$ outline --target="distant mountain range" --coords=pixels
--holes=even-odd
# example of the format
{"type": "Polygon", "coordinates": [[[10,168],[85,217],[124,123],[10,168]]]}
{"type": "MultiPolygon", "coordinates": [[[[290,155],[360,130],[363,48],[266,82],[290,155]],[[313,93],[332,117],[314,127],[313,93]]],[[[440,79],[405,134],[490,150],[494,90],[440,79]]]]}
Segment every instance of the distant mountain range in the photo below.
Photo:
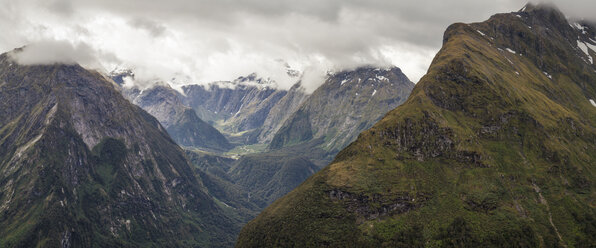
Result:
{"type": "Polygon", "coordinates": [[[180,93],[168,86],[159,85],[146,90],[140,90],[137,88],[122,88],[123,93],[131,102],[147,111],[158,119],[173,139],[182,146],[197,147],[208,150],[219,151],[227,151],[233,147],[224,136],[216,129],[199,118],[194,110],[182,103],[180,93]]]}
{"type": "MultiPolygon", "coordinates": [[[[202,118],[218,127],[237,147],[258,146],[262,148],[251,152],[247,152],[227,168],[227,176],[223,180],[238,186],[254,197],[269,203],[288,192],[331,160],[337,152],[353,141],[360,132],[370,127],[386,113],[403,102],[409,94],[414,85],[398,68],[381,68],[363,67],[358,69],[330,74],[325,82],[311,94],[306,94],[300,80],[288,91],[275,88],[275,81],[263,79],[254,74],[228,82],[216,82],[206,85],[189,85],[181,87],[183,92],[178,92],[170,87],[158,85],[147,89],[123,88],[123,94],[134,103],[140,106],[160,120],[174,139],[180,144],[190,148],[214,151],[216,156],[228,156],[221,153],[229,149],[219,134],[206,127],[202,130],[190,125],[179,125],[172,127],[174,123],[188,123],[189,118],[181,119],[180,114],[192,107],[197,114],[196,120],[202,118]],[[183,142],[191,136],[181,134],[190,133],[203,134],[198,138],[194,139],[195,143],[183,142]],[[216,141],[222,141],[212,145],[216,141]]],[[[121,76],[117,74],[110,76],[117,82],[122,82],[121,76]]],[[[194,121],[203,125],[204,121],[194,121]]]]}

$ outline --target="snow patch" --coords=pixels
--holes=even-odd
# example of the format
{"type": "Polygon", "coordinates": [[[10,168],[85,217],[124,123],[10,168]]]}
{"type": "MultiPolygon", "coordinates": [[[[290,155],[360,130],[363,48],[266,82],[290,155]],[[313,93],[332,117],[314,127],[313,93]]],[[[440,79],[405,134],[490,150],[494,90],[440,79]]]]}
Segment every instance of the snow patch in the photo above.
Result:
{"type": "Polygon", "coordinates": [[[379,81],[389,81],[389,79],[383,76],[378,76],[377,74],[376,79],[379,81]]]}
{"type": "Polygon", "coordinates": [[[595,107],[596,107],[596,103],[593,99],[589,99],[590,103],[595,107]]]}
{"type": "MultiPolygon", "coordinates": [[[[589,43],[584,43],[589,49],[595,52],[596,52],[596,45],[593,45],[589,43]]],[[[591,55],[590,58],[592,62],[592,65],[593,63],[594,65],[593,58],[591,55]]],[[[596,43],[596,41],[592,41],[595,43],[596,43]]]]}
{"type": "Polygon", "coordinates": [[[483,36],[484,36],[486,35],[482,32],[478,30],[476,30],[477,32],[483,36]]]}
{"type": "Polygon", "coordinates": [[[372,94],[371,96],[374,96],[377,92],[377,90],[375,89],[372,94]]]}
{"type": "Polygon", "coordinates": [[[576,23],[573,24],[576,29],[582,31],[582,34],[587,34],[587,30],[586,32],[585,27],[580,24],[576,22],[576,23]]]}
{"type": "Polygon", "coordinates": [[[576,22],[572,24],[574,25],[576,29],[581,30],[585,29],[584,28],[582,25],[576,22]]]}
{"type": "Polygon", "coordinates": [[[345,79],[341,81],[340,86],[341,86],[345,83],[349,81],[349,79],[345,79]]]}
{"type": "Polygon", "coordinates": [[[520,75],[520,73],[516,71],[515,73],[518,75],[520,75]]]}
{"type": "Polygon", "coordinates": [[[519,15],[515,15],[516,17],[521,18],[523,18],[519,15]]]}
{"type": "Polygon", "coordinates": [[[578,40],[577,42],[577,46],[579,47],[581,51],[585,53],[589,60],[591,64],[594,64],[592,56],[589,54],[589,50],[587,49],[595,50],[596,48],[596,46],[590,44],[589,49],[587,44],[578,40]]]}
{"type": "Polygon", "coordinates": [[[552,79],[552,76],[548,73],[543,71],[543,75],[544,73],[545,75],[546,76],[550,79],[552,79]]]}
{"type": "Polygon", "coordinates": [[[515,53],[517,52],[509,48],[506,48],[507,51],[513,54],[517,54],[515,53]]]}

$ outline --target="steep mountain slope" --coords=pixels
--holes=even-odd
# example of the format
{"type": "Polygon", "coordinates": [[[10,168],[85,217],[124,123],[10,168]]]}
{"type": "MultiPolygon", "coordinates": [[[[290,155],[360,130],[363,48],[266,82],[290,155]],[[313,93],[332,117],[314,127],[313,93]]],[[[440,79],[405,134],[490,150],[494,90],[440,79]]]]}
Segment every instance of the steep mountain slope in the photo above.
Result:
{"type": "Polygon", "coordinates": [[[269,113],[270,109],[281,99],[282,99],[288,91],[276,89],[275,82],[259,78],[256,74],[252,74],[246,77],[241,77],[231,82],[217,82],[206,85],[189,85],[182,87],[185,94],[183,100],[184,104],[194,109],[200,118],[207,121],[226,133],[235,134],[239,133],[245,135],[239,138],[239,142],[244,143],[255,143],[256,139],[247,140],[251,136],[242,132],[251,132],[262,126],[269,113]]]}
{"type": "Polygon", "coordinates": [[[77,65],[43,65],[25,66],[16,64],[7,53],[0,55],[0,159],[0,247],[175,247],[214,246],[219,247],[232,244],[234,231],[239,229],[234,220],[226,217],[222,208],[207,193],[200,179],[195,176],[182,151],[172,140],[156,119],[124,99],[111,82],[98,73],[88,71],[77,65]]]}
{"type": "Polygon", "coordinates": [[[310,161],[308,156],[302,156],[291,153],[283,152],[270,152],[268,153],[262,153],[245,155],[236,162],[230,169],[228,173],[234,184],[238,185],[247,192],[254,198],[261,199],[266,203],[263,208],[292,190],[314,173],[320,168],[310,161]]]}
{"type": "Polygon", "coordinates": [[[261,140],[267,140],[275,129],[279,129],[273,138],[270,146],[274,149],[241,157],[229,172],[235,183],[241,185],[250,193],[270,203],[287,193],[325,165],[343,148],[356,137],[357,133],[369,127],[391,109],[404,101],[414,85],[395,67],[390,69],[364,68],[342,72],[329,76],[325,83],[309,96],[305,94],[299,84],[294,86],[270,113],[268,119],[272,122],[286,120],[283,124],[272,125],[261,129],[261,140]],[[289,111],[283,112],[284,106],[289,111]]]}
{"type": "MultiPolygon", "coordinates": [[[[594,27],[570,25],[560,11],[544,5],[528,5],[518,12],[496,15],[481,23],[451,25],[445,32],[443,46],[434,59],[427,74],[419,82],[406,102],[391,112],[340,153],[331,164],[310,178],[292,192],[275,202],[243,228],[236,247],[295,247],[318,246],[345,247],[590,247],[596,246],[596,109],[590,100],[596,98],[596,73],[594,65],[580,44],[594,44],[594,27]]],[[[595,56],[593,49],[587,53],[595,56]]]]}
{"type": "Polygon", "coordinates": [[[233,147],[224,136],[216,129],[199,118],[191,108],[184,105],[181,100],[182,96],[177,91],[166,85],[158,85],[142,91],[137,88],[122,88],[123,95],[136,105],[142,108],[158,119],[168,132],[173,139],[180,145],[201,148],[218,151],[227,151],[233,147]]]}
{"type": "Polygon", "coordinates": [[[258,133],[256,133],[257,137],[257,143],[267,144],[270,143],[274,136],[285,122],[301,105],[309,96],[305,91],[300,82],[299,82],[292,86],[285,96],[283,97],[270,109],[269,114],[260,128],[258,133]]]}
{"type": "Polygon", "coordinates": [[[187,150],[186,153],[191,163],[195,166],[195,170],[200,176],[205,186],[211,195],[224,204],[231,207],[234,211],[229,211],[230,215],[235,215],[243,224],[254,218],[267,204],[260,196],[253,195],[244,187],[235,183],[228,173],[230,169],[237,161],[233,159],[223,157],[201,151],[193,151],[187,150]]]}
{"type": "Polygon", "coordinates": [[[414,85],[397,67],[386,69],[369,68],[365,67],[350,71],[341,72],[328,77],[324,84],[317,89],[284,123],[271,141],[270,148],[275,149],[309,141],[320,137],[326,141],[320,147],[325,150],[330,151],[333,155],[353,141],[360,132],[369,128],[389,111],[404,102],[414,85]]]}

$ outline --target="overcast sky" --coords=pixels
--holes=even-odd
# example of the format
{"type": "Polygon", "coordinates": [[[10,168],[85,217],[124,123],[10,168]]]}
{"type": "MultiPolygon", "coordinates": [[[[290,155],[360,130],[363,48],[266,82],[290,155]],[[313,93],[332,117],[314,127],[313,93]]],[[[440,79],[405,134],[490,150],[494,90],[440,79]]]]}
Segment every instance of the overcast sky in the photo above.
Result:
{"type": "MultiPolygon", "coordinates": [[[[455,22],[477,22],[485,20],[493,14],[519,10],[527,2],[516,0],[493,0],[489,1],[469,0],[420,0],[412,1],[390,0],[199,0],[170,0],[166,1],[142,0],[0,0],[0,50],[7,51],[26,45],[31,47],[25,63],[35,63],[54,60],[80,63],[109,70],[117,66],[135,68],[138,81],[169,80],[176,78],[176,83],[201,83],[220,80],[229,80],[253,72],[277,80],[282,88],[289,88],[291,83],[285,75],[284,68],[285,63],[296,69],[307,72],[316,84],[315,75],[320,75],[327,70],[336,70],[368,64],[383,66],[399,66],[414,83],[424,75],[433,57],[440,47],[443,33],[448,25],[455,22]]],[[[596,0],[558,0],[553,2],[569,17],[588,18],[596,13],[596,0]]]]}

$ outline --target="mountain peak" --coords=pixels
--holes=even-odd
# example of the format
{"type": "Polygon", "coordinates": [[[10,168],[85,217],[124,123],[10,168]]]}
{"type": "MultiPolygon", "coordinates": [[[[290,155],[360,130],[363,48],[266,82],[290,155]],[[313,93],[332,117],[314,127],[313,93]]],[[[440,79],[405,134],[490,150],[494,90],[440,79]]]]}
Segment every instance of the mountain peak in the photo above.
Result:
{"type": "Polygon", "coordinates": [[[414,85],[397,67],[379,68],[368,66],[363,66],[355,69],[329,74],[324,84],[314,91],[306,102],[301,106],[299,110],[288,119],[273,138],[269,147],[273,150],[295,145],[324,137],[327,143],[320,146],[329,151],[336,151],[346,146],[363,130],[369,127],[388,111],[396,107],[404,101],[414,85]]]}
{"type": "Polygon", "coordinates": [[[537,4],[529,2],[517,12],[535,12],[539,11],[544,12],[553,12],[562,14],[562,13],[558,8],[558,7],[553,4],[549,3],[540,3],[537,4]]]}
{"type": "Polygon", "coordinates": [[[9,61],[6,53],[0,56],[0,127],[0,203],[0,244],[10,247],[33,247],[42,245],[56,247],[90,247],[94,245],[110,247],[142,246],[149,241],[161,246],[181,247],[186,243],[212,242],[214,247],[230,245],[232,237],[220,228],[235,228],[206,190],[201,180],[193,175],[192,170],[181,148],[175,144],[166,131],[155,118],[123,98],[113,83],[100,73],[87,70],[76,64],[22,65],[9,61]],[[171,232],[181,233],[180,237],[172,237],[171,232]],[[212,220],[213,216],[223,216],[221,220],[212,220]]]}
{"type": "Polygon", "coordinates": [[[538,4],[528,3],[519,11],[514,13],[523,13],[528,15],[531,17],[539,19],[542,22],[547,22],[557,27],[558,30],[562,27],[559,25],[563,25],[567,24],[567,19],[565,15],[554,5],[549,3],[540,3],[538,4]]]}
{"type": "Polygon", "coordinates": [[[254,72],[246,76],[241,76],[234,80],[233,83],[242,84],[248,84],[265,85],[263,86],[271,85],[275,84],[275,81],[269,78],[264,78],[260,77],[257,73],[254,72]]]}

